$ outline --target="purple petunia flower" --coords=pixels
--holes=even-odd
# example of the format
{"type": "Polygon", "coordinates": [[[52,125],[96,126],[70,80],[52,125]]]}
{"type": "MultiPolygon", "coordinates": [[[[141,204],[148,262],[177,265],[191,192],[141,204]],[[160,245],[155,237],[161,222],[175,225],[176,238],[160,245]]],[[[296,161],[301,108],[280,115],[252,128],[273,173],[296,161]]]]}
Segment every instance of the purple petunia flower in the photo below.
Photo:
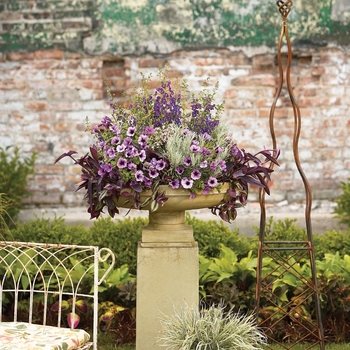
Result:
{"type": "Polygon", "coordinates": [[[227,167],[225,160],[219,160],[218,164],[221,170],[224,171],[228,168],[227,167]]]}
{"type": "Polygon", "coordinates": [[[181,180],[181,184],[183,188],[188,189],[192,188],[193,184],[193,180],[192,179],[184,178],[181,180]]]}
{"type": "Polygon", "coordinates": [[[190,150],[194,153],[198,153],[201,152],[201,147],[197,145],[193,144],[190,146],[190,150]]]}
{"type": "Polygon", "coordinates": [[[205,160],[206,161],[201,162],[199,166],[201,167],[199,168],[206,168],[208,164],[209,163],[205,160]]]}
{"type": "Polygon", "coordinates": [[[99,168],[98,173],[100,176],[104,176],[106,173],[110,173],[113,169],[111,165],[110,164],[106,164],[102,163],[99,168]]]}
{"type": "Polygon", "coordinates": [[[98,125],[94,125],[92,129],[92,132],[97,133],[99,133],[100,132],[99,127],[98,125]]]}
{"type": "Polygon", "coordinates": [[[124,145],[126,146],[130,146],[132,143],[132,139],[130,137],[126,137],[123,142],[124,145]]]}
{"type": "Polygon", "coordinates": [[[203,137],[206,141],[210,141],[212,138],[206,131],[203,135],[203,137]]]}
{"type": "Polygon", "coordinates": [[[160,171],[164,169],[166,165],[166,162],[164,160],[160,159],[161,160],[158,160],[156,165],[156,169],[160,171]]]}
{"type": "Polygon", "coordinates": [[[170,180],[169,185],[174,189],[180,188],[179,187],[180,183],[178,179],[175,179],[171,181],[170,180]]]}
{"type": "Polygon", "coordinates": [[[157,170],[155,169],[149,169],[148,173],[151,178],[156,178],[159,174],[157,170]]]}
{"type": "Polygon", "coordinates": [[[150,126],[146,126],[145,130],[145,134],[148,135],[152,135],[154,132],[154,128],[150,126]]]}
{"type": "Polygon", "coordinates": [[[129,162],[127,168],[130,170],[135,170],[137,167],[137,165],[132,162],[129,162]]]}
{"type": "Polygon", "coordinates": [[[223,148],[218,146],[218,147],[215,148],[215,152],[218,154],[223,152],[224,149],[223,148]]]}
{"type": "Polygon", "coordinates": [[[118,168],[126,168],[127,166],[127,160],[123,158],[120,158],[117,163],[118,168]]]}
{"type": "Polygon", "coordinates": [[[137,155],[138,155],[138,150],[134,147],[132,146],[128,146],[130,147],[127,147],[125,154],[126,157],[131,158],[137,155]]]}
{"type": "Polygon", "coordinates": [[[109,126],[111,123],[111,119],[107,116],[106,116],[102,119],[101,123],[103,126],[108,127],[109,127],[109,126]]]}
{"type": "Polygon", "coordinates": [[[117,152],[121,153],[122,152],[126,149],[126,147],[123,143],[123,145],[118,145],[116,148],[117,152]]]}
{"type": "Polygon", "coordinates": [[[136,128],[134,127],[129,127],[126,134],[128,135],[126,136],[130,136],[130,137],[134,135],[136,131],[136,128]]]}
{"type": "Polygon", "coordinates": [[[143,181],[146,186],[150,187],[152,184],[152,182],[149,178],[145,177],[144,177],[143,181]]]}
{"type": "Polygon", "coordinates": [[[117,144],[117,146],[120,142],[120,138],[118,136],[114,136],[111,140],[111,144],[117,144]]]}
{"type": "Polygon", "coordinates": [[[145,150],[141,150],[138,155],[141,162],[143,162],[146,158],[146,154],[145,150]]]}
{"type": "Polygon", "coordinates": [[[135,179],[138,181],[142,182],[144,180],[144,176],[142,171],[140,170],[139,170],[135,172],[135,179]]]}
{"type": "Polygon", "coordinates": [[[176,172],[180,175],[182,175],[184,172],[184,168],[180,166],[176,168],[176,172]]]}
{"type": "Polygon", "coordinates": [[[192,162],[191,159],[191,157],[190,156],[186,156],[184,159],[183,163],[187,166],[190,166],[192,162]]]}
{"type": "Polygon", "coordinates": [[[205,157],[211,154],[212,152],[208,149],[204,147],[205,148],[202,148],[201,152],[203,155],[205,157]]]}
{"type": "Polygon", "coordinates": [[[114,159],[115,157],[115,150],[112,148],[108,148],[107,152],[107,156],[108,155],[110,159],[114,159]]]}
{"type": "Polygon", "coordinates": [[[200,179],[201,175],[201,172],[199,170],[195,169],[196,170],[193,170],[191,174],[191,178],[194,180],[196,180],[200,179]]]}
{"type": "Polygon", "coordinates": [[[156,167],[157,166],[157,162],[158,162],[156,158],[152,158],[150,162],[151,166],[156,167]]]}
{"type": "Polygon", "coordinates": [[[207,183],[210,187],[216,187],[218,183],[216,178],[215,178],[211,176],[208,180],[207,183]]]}
{"type": "Polygon", "coordinates": [[[116,134],[116,136],[120,136],[121,131],[120,130],[118,126],[114,124],[113,124],[108,128],[116,134]]]}
{"type": "Polygon", "coordinates": [[[216,165],[217,166],[215,161],[212,161],[210,164],[210,169],[214,171],[216,169],[216,165]]]}
{"type": "Polygon", "coordinates": [[[149,138],[147,135],[143,134],[141,134],[138,139],[138,141],[139,145],[144,147],[146,145],[149,138]]]}

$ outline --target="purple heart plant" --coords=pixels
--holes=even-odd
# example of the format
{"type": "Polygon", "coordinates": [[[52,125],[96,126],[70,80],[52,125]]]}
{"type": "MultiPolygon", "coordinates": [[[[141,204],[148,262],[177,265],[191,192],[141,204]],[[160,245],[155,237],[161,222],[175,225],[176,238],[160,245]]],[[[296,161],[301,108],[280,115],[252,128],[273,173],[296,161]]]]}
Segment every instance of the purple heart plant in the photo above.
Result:
{"type": "Polygon", "coordinates": [[[219,191],[224,183],[229,183],[230,187],[224,200],[218,205],[212,208],[212,212],[226,221],[234,220],[237,214],[236,208],[246,205],[249,183],[262,188],[269,194],[268,182],[272,171],[271,162],[277,164],[278,150],[262,150],[254,155],[239,148],[228,131],[229,129],[219,118],[224,108],[224,104],[215,104],[214,99],[218,85],[209,93],[207,86],[197,95],[189,93],[186,81],[171,81],[164,71],[159,71],[160,84],[154,91],[150,91],[149,86],[150,77],[142,77],[139,87],[129,96],[124,96],[127,102],[118,103],[111,99],[112,114],[103,118],[100,124],[88,127],[96,140],[90,148],[90,152],[78,159],[73,158],[74,150],[61,155],[56,161],[68,156],[82,168],[81,181],[78,185],[77,190],[83,189],[89,206],[88,211],[92,218],[98,218],[106,206],[110,217],[119,212],[116,201],[125,197],[124,206],[140,209],[150,204],[153,211],[160,205],[166,205],[167,197],[160,189],[159,185],[167,185],[174,189],[187,189],[190,197],[194,198],[197,194],[207,194],[214,191],[219,191]],[[139,195],[146,190],[150,190],[152,194],[148,200],[142,202],[139,195]]]}

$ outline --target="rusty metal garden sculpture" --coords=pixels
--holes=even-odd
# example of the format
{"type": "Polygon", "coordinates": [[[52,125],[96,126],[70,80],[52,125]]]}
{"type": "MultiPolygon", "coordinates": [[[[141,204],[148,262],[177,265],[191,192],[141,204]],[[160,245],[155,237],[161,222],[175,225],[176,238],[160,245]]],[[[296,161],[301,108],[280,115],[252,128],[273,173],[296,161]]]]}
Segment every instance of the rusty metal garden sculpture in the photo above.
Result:
{"type": "Polygon", "coordinates": [[[291,349],[297,344],[305,344],[305,350],[320,346],[320,350],[324,350],[324,337],[321,317],[320,302],[317,284],[314,251],[311,223],[312,194],[310,186],[301,166],[299,156],[298,145],[301,129],[301,113],[294,95],[290,77],[292,61],[292,49],[288,31],[287,18],[293,6],[293,0],[280,0],[276,3],[282,18],[282,27],[278,45],[277,57],[279,72],[279,82],[275,98],[270,111],[269,124],[274,149],[278,149],[274,126],[274,118],[276,105],[281,93],[285,76],[287,89],[292,105],[294,116],[294,128],[292,145],[295,164],[302,180],[305,191],[305,219],[307,236],[305,241],[273,241],[265,240],[266,222],[266,210],[264,192],[260,191],[259,197],[261,212],[258,257],[256,296],[258,319],[259,326],[263,328],[268,339],[269,343],[277,343],[284,349],[291,349]],[[276,281],[282,281],[287,278],[295,281],[295,285],[303,286],[292,296],[283,295],[283,285],[276,286],[276,281]],[[284,37],[286,39],[288,56],[286,68],[283,67],[282,56],[282,45],[284,37]],[[305,312],[304,304],[309,303],[314,303],[316,317],[312,317],[305,312]],[[306,278],[301,271],[305,261],[309,261],[311,269],[311,278],[306,278]],[[271,268],[267,274],[263,269],[263,258],[268,258],[271,268]]]}

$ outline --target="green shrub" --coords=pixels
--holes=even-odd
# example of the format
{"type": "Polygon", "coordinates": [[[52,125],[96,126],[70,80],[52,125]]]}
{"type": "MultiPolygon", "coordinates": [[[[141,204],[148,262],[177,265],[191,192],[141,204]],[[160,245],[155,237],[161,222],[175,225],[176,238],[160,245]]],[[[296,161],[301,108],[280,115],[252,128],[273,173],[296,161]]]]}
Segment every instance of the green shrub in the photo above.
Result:
{"type": "Polygon", "coordinates": [[[340,187],[343,191],[343,193],[339,196],[337,200],[336,199],[337,206],[334,210],[336,217],[340,219],[340,223],[344,223],[345,224],[350,228],[350,178],[349,178],[347,183],[343,182],[342,182],[340,187]]]}
{"type": "Polygon", "coordinates": [[[350,228],[349,230],[339,231],[334,230],[325,232],[323,235],[315,235],[314,238],[315,253],[316,259],[323,259],[326,253],[336,254],[338,252],[343,257],[350,252],[350,228]]]}
{"type": "MultiPolygon", "coordinates": [[[[331,231],[327,231],[323,234],[313,234],[314,251],[316,259],[322,259],[326,253],[334,253],[339,252],[342,257],[350,252],[350,230],[340,231],[333,230],[331,231]]],[[[266,224],[265,231],[265,241],[305,241],[308,239],[306,229],[298,227],[297,219],[287,219],[275,221],[271,216],[269,220],[266,224]]],[[[256,252],[258,248],[258,237],[259,232],[258,228],[254,228],[257,236],[249,239],[250,245],[250,249],[256,252]]],[[[283,256],[290,253],[282,252],[283,256]]]]}
{"type": "Polygon", "coordinates": [[[222,245],[220,247],[220,254],[218,258],[207,258],[201,255],[199,259],[199,277],[200,293],[204,301],[208,304],[218,303],[223,299],[230,308],[234,306],[246,311],[254,308],[255,300],[256,270],[257,262],[257,258],[252,257],[252,252],[249,252],[245,257],[238,259],[236,253],[229,248],[222,245]]]}
{"type": "Polygon", "coordinates": [[[66,225],[64,218],[61,217],[52,219],[42,217],[42,218],[31,219],[28,223],[16,223],[15,227],[11,229],[11,235],[13,240],[25,242],[51,243],[56,244],[55,243],[81,245],[93,245],[93,242],[90,231],[82,225],[74,225],[72,226],[66,225]]]}
{"type": "Polygon", "coordinates": [[[23,158],[18,147],[9,146],[5,148],[0,148],[0,193],[6,194],[7,197],[11,204],[7,211],[8,215],[4,218],[8,224],[12,222],[12,220],[18,213],[22,206],[21,199],[27,196],[31,193],[26,189],[27,183],[27,176],[34,173],[34,166],[36,155],[34,152],[29,158],[23,158]]]}
{"type": "Polygon", "coordinates": [[[93,242],[98,245],[110,248],[116,254],[116,266],[120,266],[126,264],[129,266],[130,273],[135,274],[136,272],[136,265],[137,247],[138,243],[141,239],[141,235],[142,227],[147,225],[147,220],[142,218],[132,218],[128,217],[122,220],[118,219],[113,221],[110,217],[105,218],[100,218],[96,220],[90,230],[93,242]]]}
{"type": "Polygon", "coordinates": [[[8,221],[11,220],[10,215],[9,217],[8,211],[11,206],[11,202],[4,193],[0,193],[0,239],[3,240],[9,240],[10,238],[10,234],[8,221]]]}
{"type": "MultiPolygon", "coordinates": [[[[114,221],[109,217],[98,219],[90,229],[95,244],[108,247],[116,254],[116,260],[117,267],[127,263],[132,274],[136,274],[136,265],[137,245],[141,238],[142,227],[147,226],[148,219],[138,218],[132,219],[128,217],[122,220],[118,219],[114,221]]],[[[200,254],[209,257],[218,257],[220,254],[220,244],[223,244],[237,252],[239,257],[246,256],[251,246],[245,236],[239,236],[238,231],[232,231],[222,222],[213,221],[205,221],[186,215],[186,223],[193,226],[195,240],[198,241],[199,249],[200,254]]]]}
{"type": "Polygon", "coordinates": [[[221,248],[220,245],[222,244],[236,252],[239,258],[247,255],[250,250],[250,245],[245,235],[239,235],[239,229],[231,230],[221,221],[216,221],[214,220],[204,221],[186,214],[186,223],[193,226],[195,240],[198,242],[199,250],[200,254],[206,257],[219,257],[221,248]]]}
{"type": "MultiPolygon", "coordinates": [[[[265,226],[265,240],[274,241],[303,241],[307,240],[307,236],[305,228],[299,228],[297,223],[297,219],[291,219],[287,218],[283,220],[274,221],[274,217],[270,217],[265,226]]],[[[258,228],[256,228],[255,231],[258,235],[259,233],[258,228]]]]}

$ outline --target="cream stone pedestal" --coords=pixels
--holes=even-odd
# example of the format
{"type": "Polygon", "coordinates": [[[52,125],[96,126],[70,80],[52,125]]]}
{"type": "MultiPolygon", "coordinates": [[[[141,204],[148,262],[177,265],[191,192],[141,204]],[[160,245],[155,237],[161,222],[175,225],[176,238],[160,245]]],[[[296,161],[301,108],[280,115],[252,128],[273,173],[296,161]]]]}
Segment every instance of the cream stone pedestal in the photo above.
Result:
{"type": "MultiPolygon", "coordinates": [[[[185,224],[185,210],[209,207],[219,204],[225,195],[228,185],[224,185],[221,192],[215,192],[204,195],[199,195],[191,199],[187,190],[173,190],[166,186],[161,186],[168,198],[164,206],[160,207],[156,211],[149,214],[149,225],[142,230],[142,239],[138,246],[137,263],[136,347],[137,350],[149,350],[164,349],[157,340],[160,335],[161,328],[160,319],[163,315],[170,315],[174,313],[174,308],[180,309],[186,304],[190,306],[199,304],[199,275],[198,246],[193,237],[193,228],[185,224]]],[[[145,199],[151,194],[144,193],[145,199]]]]}
{"type": "Polygon", "coordinates": [[[150,218],[150,226],[144,228],[142,242],[139,243],[138,251],[137,284],[136,333],[136,350],[145,350],[164,349],[157,341],[161,328],[159,319],[163,314],[168,315],[174,313],[174,307],[179,308],[183,307],[185,302],[189,305],[198,305],[199,284],[198,259],[198,245],[194,242],[192,228],[178,222],[184,220],[185,212],[175,212],[173,213],[151,213],[150,218]],[[160,225],[159,220],[166,223],[160,225]],[[153,225],[156,218],[157,224],[153,225]]]}

